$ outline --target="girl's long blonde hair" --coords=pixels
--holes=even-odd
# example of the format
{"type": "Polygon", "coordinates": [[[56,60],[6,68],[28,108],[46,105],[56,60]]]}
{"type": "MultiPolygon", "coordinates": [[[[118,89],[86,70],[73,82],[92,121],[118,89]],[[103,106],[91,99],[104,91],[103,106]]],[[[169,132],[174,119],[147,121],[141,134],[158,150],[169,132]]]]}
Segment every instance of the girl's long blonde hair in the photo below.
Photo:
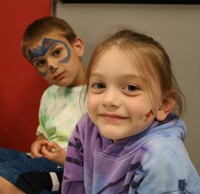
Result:
{"type": "Polygon", "coordinates": [[[155,87],[153,83],[159,83],[163,100],[168,96],[170,91],[174,91],[173,92],[172,98],[174,98],[176,105],[174,109],[175,113],[180,116],[182,114],[185,100],[183,95],[174,76],[172,69],[170,60],[168,55],[162,45],[156,41],[152,38],[148,36],[129,29],[123,29],[107,38],[98,45],[94,51],[87,67],[85,85],[86,83],[86,93],[88,91],[90,76],[96,65],[105,52],[109,50],[113,46],[117,47],[128,56],[131,62],[139,73],[141,73],[141,76],[145,78],[146,84],[149,88],[149,97],[154,107],[156,101],[155,87]]]}

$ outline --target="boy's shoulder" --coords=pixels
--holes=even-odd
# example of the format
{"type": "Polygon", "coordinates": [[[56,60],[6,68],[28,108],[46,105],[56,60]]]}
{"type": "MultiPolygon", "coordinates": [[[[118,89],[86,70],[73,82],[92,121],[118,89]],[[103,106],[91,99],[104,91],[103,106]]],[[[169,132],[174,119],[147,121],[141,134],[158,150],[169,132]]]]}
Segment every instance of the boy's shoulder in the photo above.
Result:
{"type": "Polygon", "coordinates": [[[43,97],[46,96],[53,96],[62,95],[66,96],[71,94],[74,93],[81,93],[79,92],[84,91],[84,87],[83,86],[69,87],[58,86],[54,85],[50,85],[43,93],[43,97]]]}
{"type": "Polygon", "coordinates": [[[58,92],[60,87],[59,86],[51,85],[45,89],[42,95],[42,98],[46,98],[44,97],[46,96],[52,95],[58,92]]]}

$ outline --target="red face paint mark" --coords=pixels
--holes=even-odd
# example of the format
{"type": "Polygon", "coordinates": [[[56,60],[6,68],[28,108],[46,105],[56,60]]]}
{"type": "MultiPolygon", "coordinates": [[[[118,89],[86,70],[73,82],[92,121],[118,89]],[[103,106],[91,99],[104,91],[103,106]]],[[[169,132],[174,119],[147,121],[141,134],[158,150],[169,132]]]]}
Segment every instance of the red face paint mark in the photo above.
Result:
{"type": "Polygon", "coordinates": [[[51,43],[51,42],[47,40],[45,43],[45,46],[48,47],[51,43]]]}
{"type": "Polygon", "coordinates": [[[148,119],[152,114],[153,116],[153,111],[152,110],[145,115],[148,119]]]}

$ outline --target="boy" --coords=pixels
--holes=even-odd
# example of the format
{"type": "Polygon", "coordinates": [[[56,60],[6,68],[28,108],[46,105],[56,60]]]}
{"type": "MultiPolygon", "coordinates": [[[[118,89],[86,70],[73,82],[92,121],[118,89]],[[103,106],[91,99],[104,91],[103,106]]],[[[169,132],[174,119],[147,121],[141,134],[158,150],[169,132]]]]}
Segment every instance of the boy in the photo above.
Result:
{"type": "Polygon", "coordinates": [[[43,94],[41,101],[39,112],[39,126],[36,135],[36,140],[32,143],[30,157],[28,154],[6,149],[0,149],[0,155],[5,157],[0,158],[0,194],[4,194],[12,193],[19,194],[26,193],[30,194],[35,193],[60,193],[60,188],[63,171],[63,167],[68,140],[77,121],[86,110],[84,105],[79,97],[85,77],[85,71],[81,59],[84,51],[84,47],[82,39],[77,37],[70,25],[63,20],[55,17],[45,17],[35,21],[28,26],[24,33],[22,41],[22,50],[23,54],[42,76],[50,85],[43,94]]]}

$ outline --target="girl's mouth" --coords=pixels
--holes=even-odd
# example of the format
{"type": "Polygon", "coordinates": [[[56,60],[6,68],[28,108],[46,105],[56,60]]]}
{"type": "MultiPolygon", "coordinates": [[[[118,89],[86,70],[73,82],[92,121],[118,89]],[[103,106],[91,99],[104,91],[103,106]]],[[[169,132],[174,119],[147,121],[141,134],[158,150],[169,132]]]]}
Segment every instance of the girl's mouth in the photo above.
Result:
{"type": "Polygon", "coordinates": [[[120,115],[112,114],[103,113],[98,115],[104,119],[104,120],[111,121],[118,121],[127,119],[128,118],[120,115]]]}

